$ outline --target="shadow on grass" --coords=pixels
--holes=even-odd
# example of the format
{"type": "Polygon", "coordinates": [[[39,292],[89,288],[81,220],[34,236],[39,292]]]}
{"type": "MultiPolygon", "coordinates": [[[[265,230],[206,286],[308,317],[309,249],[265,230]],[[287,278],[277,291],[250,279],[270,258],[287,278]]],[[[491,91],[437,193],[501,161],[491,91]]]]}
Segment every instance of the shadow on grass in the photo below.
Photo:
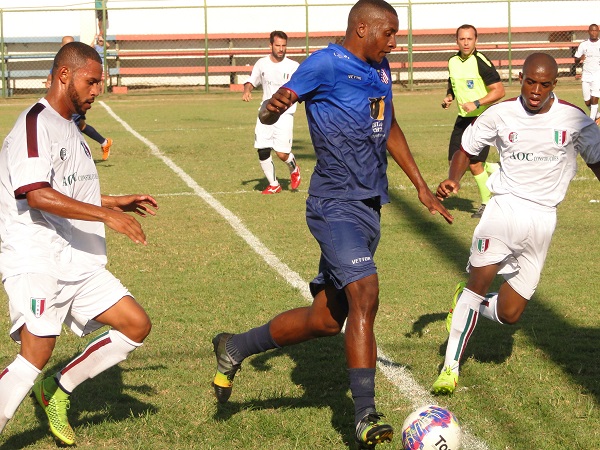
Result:
{"type": "Polygon", "coordinates": [[[227,420],[235,414],[243,410],[306,408],[313,407],[330,409],[332,413],[331,423],[336,432],[340,434],[344,442],[354,446],[354,407],[352,399],[348,395],[349,385],[344,348],[344,340],[342,335],[333,337],[316,339],[300,344],[291,346],[257,355],[247,361],[255,370],[267,372],[270,368],[269,363],[270,358],[287,355],[295,364],[291,372],[291,381],[303,389],[302,397],[291,397],[279,396],[265,399],[261,397],[245,402],[230,401],[224,404],[218,404],[214,419],[220,421],[227,420]]]}
{"type": "MultiPolygon", "coordinates": [[[[156,390],[148,385],[126,385],[123,381],[123,373],[136,370],[165,370],[164,366],[145,367],[140,369],[126,369],[116,366],[83,383],[73,392],[68,413],[70,423],[77,433],[78,427],[100,424],[106,421],[116,422],[159,412],[157,408],[151,404],[142,402],[127,393],[131,391],[149,396],[157,394],[156,390]]],[[[22,433],[12,436],[0,446],[0,450],[12,450],[34,445],[39,441],[51,435],[47,417],[34,399],[28,396],[24,399],[23,403],[30,402],[34,405],[36,416],[38,420],[37,426],[22,433]]],[[[69,361],[64,361],[44,371],[44,377],[55,373],[69,361]]],[[[56,447],[67,447],[58,443],[56,447]]]]}
{"type": "MultiPolygon", "coordinates": [[[[541,350],[577,384],[594,396],[596,402],[600,404],[600,366],[596,362],[600,360],[600,347],[596,344],[600,339],[600,329],[576,327],[564,320],[544,303],[543,286],[534,296],[517,325],[499,325],[484,318],[480,319],[463,357],[463,362],[467,364],[470,357],[482,362],[502,363],[512,354],[514,341],[514,333],[521,330],[536,347],[541,350]]],[[[430,251],[438,252],[437,257],[443,262],[459,271],[463,271],[469,257],[469,248],[456,241],[447,230],[448,225],[436,215],[432,217],[424,207],[416,208],[399,195],[390,195],[392,203],[384,213],[401,215],[413,229],[420,231],[424,242],[431,242],[430,251]]],[[[433,322],[446,320],[447,310],[424,315],[416,321],[407,337],[420,337],[423,329],[433,322]]],[[[459,201],[457,208],[462,209],[466,200],[452,198],[445,201],[446,208],[452,208],[451,200],[459,201]]],[[[440,357],[444,355],[446,346],[445,342],[440,345],[440,357]]],[[[450,304],[452,286],[447,300],[450,304]]],[[[585,270],[582,268],[565,268],[572,270],[585,270]]],[[[501,281],[502,277],[497,277],[497,284],[501,281]]],[[[456,223],[451,226],[461,226],[456,223]]]]}

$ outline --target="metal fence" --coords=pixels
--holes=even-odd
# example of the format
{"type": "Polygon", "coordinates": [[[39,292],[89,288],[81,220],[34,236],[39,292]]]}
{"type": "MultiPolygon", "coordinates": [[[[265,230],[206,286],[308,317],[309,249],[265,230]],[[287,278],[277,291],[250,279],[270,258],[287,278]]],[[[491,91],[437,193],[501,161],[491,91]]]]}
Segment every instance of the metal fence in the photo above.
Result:
{"type": "MultiPolygon", "coordinates": [[[[353,3],[319,4],[302,3],[277,5],[208,5],[204,4],[166,7],[130,7],[105,5],[98,13],[93,7],[66,7],[43,9],[0,9],[0,84],[2,97],[44,92],[46,79],[63,35],[73,35],[75,39],[91,44],[95,34],[104,34],[106,44],[100,50],[105,66],[105,90],[117,92],[136,89],[197,87],[206,91],[222,87],[235,88],[246,80],[256,60],[269,52],[268,35],[274,28],[288,32],[288,56],[301,62],[312,52],[342,39],[348,12],[353,3]],[[97,16],[106,19],[97,23],[97,16]]],[[[396,49],[389,57],[395,81],[411,89],[418,85],[444,81],[447,76],[446,61],[457,50],[454,32],[459,22],[452,28],[429,28],[432,16],[459,17],[479,28],[478,49],[494,62],[504,80],[510,83],[514,80],[526,55],[533,51],[546,51],[559,61],[562,76],[577,76],[578,70],[574,65],[573,55],[578,43],[587,38],[587,23],[558,25],[556,20],[527,26],[516,25],[516,16],[520,18],[547,5],[582,3],[565,1],[529,2],[509,0],[505,1],[438,3],[390,2],[398,12],[400,23],[396,49]]],[[[585,4],[592,8],[600,2],[589,1],[585,4]]]]}

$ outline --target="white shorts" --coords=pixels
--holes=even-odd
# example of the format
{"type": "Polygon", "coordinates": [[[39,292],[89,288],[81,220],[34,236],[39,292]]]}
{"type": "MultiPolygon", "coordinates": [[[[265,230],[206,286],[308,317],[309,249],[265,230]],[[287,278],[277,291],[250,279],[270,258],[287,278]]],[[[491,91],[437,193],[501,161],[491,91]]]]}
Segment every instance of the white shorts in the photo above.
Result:
{"type": "Polygon", "coordinates": [[[582,81],[582,88],[583,98],[586,102],[590,100],[591,96],[595,97],[600,98],[600,78],[592,81],[582,81]]]}
{"type": "Polygon", "coordinates": [[[474,231],[470,256],[467,271],[471,268],[501,263],[499,272],[515,291],[528,300],[532,297],[537,287],[556,224],[556,208],[545,207],[509,194],[493,196],[486,206],[484,213],[478,225],[474,231]]]}
{"type": "Polygon", "coordinates": [[[105,269],[100,269],[84,280],[73,282],[62,281],[45,274],[28,273],[7,278],[3,283],[9,299],[9,304],[11,323],[10,335],[15,341],[20,343],[20,328],[26,324],[28,331],[37,336],[60,336],[63,322],[77,335],[81,337],[104,326],[93,319],[111,307],[125,296],[131,295],[118,279],[105,269]]]}
{"type": "Polygon", "coordinates": [[[276,123],[272,125],[264,125],[258,119],[255,128],[255,141],[254,146],[256,149],[265,148],[272,148],[276,151],[282,153],[290,153],[292,148],[293,134],[293,114],[282,114],[276,123]]]}

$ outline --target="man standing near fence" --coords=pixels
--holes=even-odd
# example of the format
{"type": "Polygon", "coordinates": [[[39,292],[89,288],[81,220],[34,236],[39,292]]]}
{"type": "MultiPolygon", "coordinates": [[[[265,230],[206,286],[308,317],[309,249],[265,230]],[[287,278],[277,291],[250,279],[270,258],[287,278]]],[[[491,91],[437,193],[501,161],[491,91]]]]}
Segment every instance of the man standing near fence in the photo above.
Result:
{"type": "Polygon", "coordinates": [[[600,30],[598,24],[591,24],[588,29],[589,39],[580,43],[574,56],[576,65],[583,63],[581,80],[583,96],[586,105],[590,110],[589,116],[600,125],[600,119],[598,113],[598,101],[600,97],[600,42],[599,38],[600,30]]]}
{"type": "MultiPolygon", "coordinates": [[[[449,77],[447,93],[442,102],[442,107],[447,110],[456,98],[459,112],[451,136],[449,144],[448,160],[451,161],[453,156],[460,148],[461,138],[464,131],[474,118],[478,117],[487,107],[501,99],[505,94],[504,88],[499,75],[493,64],[481,53],[476,50],[477,38],[477,31],[474,26],[466,24],[459,27],[456,32],[456,40],[460,51],[448,60],[449,77]]],[[[486,185],[488,178],[488,172],[492,172],[498,168],[497,164],[485,163],[489,153],[489,145],[480,154],[471,158],[469,168],[478,186],[481,198],[481,205],[476,212],[471,215],[472,218],[480,218],[491,195],[486,185]]]]}
{"type": "MultiPolygon", "coordinates": [[[[286,163],[290,171],[290,189],[297,189],[301,181],[300,169],[292,152],[294,114],[297,106],[290,107],[275,125],[264,125],[257,119],[255,130],[255,140],[254,147],[257,149],[261,167],[267,179],[269,184],[261,193],[266,194],[274,194],[279,193],[283,190],[276,177],[271,153],[272,149],[282,161],[286,163]]],[[[288,81],[299,65],[299,63],[286,57],[287,34],[282,31],[272,31],[270,35],[270,44],[271,54],[258,60],[254,66],[249,80],[244,84],[243,101],[249,102],[252,98],[252,90],[262,84],[263,90],[263,101],[269,99],[284,83],[288,81]]]]}

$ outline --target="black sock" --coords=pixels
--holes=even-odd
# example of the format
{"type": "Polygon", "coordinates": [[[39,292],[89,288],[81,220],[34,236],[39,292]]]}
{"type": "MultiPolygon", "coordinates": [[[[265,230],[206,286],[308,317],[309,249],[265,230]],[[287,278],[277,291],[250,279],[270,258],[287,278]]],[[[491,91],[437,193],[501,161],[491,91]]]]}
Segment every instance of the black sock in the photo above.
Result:
{"type": "Polygon", "coordinates": [[[349,368],[348,371],[350,382],[350,388],[355,407],[355,427],[359,422],[367,413],[375,412],[375,403],[374,399],[375,395],[375,368],[349,368]]]}
{"type": "Polygon", "coordinates": [[[90,125],[86,124],[86,125],[82,131],[82,133],[88,136],[102,145],[105,141],[106,139],[97,132],[95,128],[94,128],[90,125]]]}
{"type": "Polygon", "coordinates": [[[240,334],[236,334],[227,342],[226,349],[232,359],[237,363],[239,363],[249,356],[267,351],[271,349],[280,348],[280,347],[273,339],[270,333],[269,328],[270,323],[261,326],[240,334]]]}

